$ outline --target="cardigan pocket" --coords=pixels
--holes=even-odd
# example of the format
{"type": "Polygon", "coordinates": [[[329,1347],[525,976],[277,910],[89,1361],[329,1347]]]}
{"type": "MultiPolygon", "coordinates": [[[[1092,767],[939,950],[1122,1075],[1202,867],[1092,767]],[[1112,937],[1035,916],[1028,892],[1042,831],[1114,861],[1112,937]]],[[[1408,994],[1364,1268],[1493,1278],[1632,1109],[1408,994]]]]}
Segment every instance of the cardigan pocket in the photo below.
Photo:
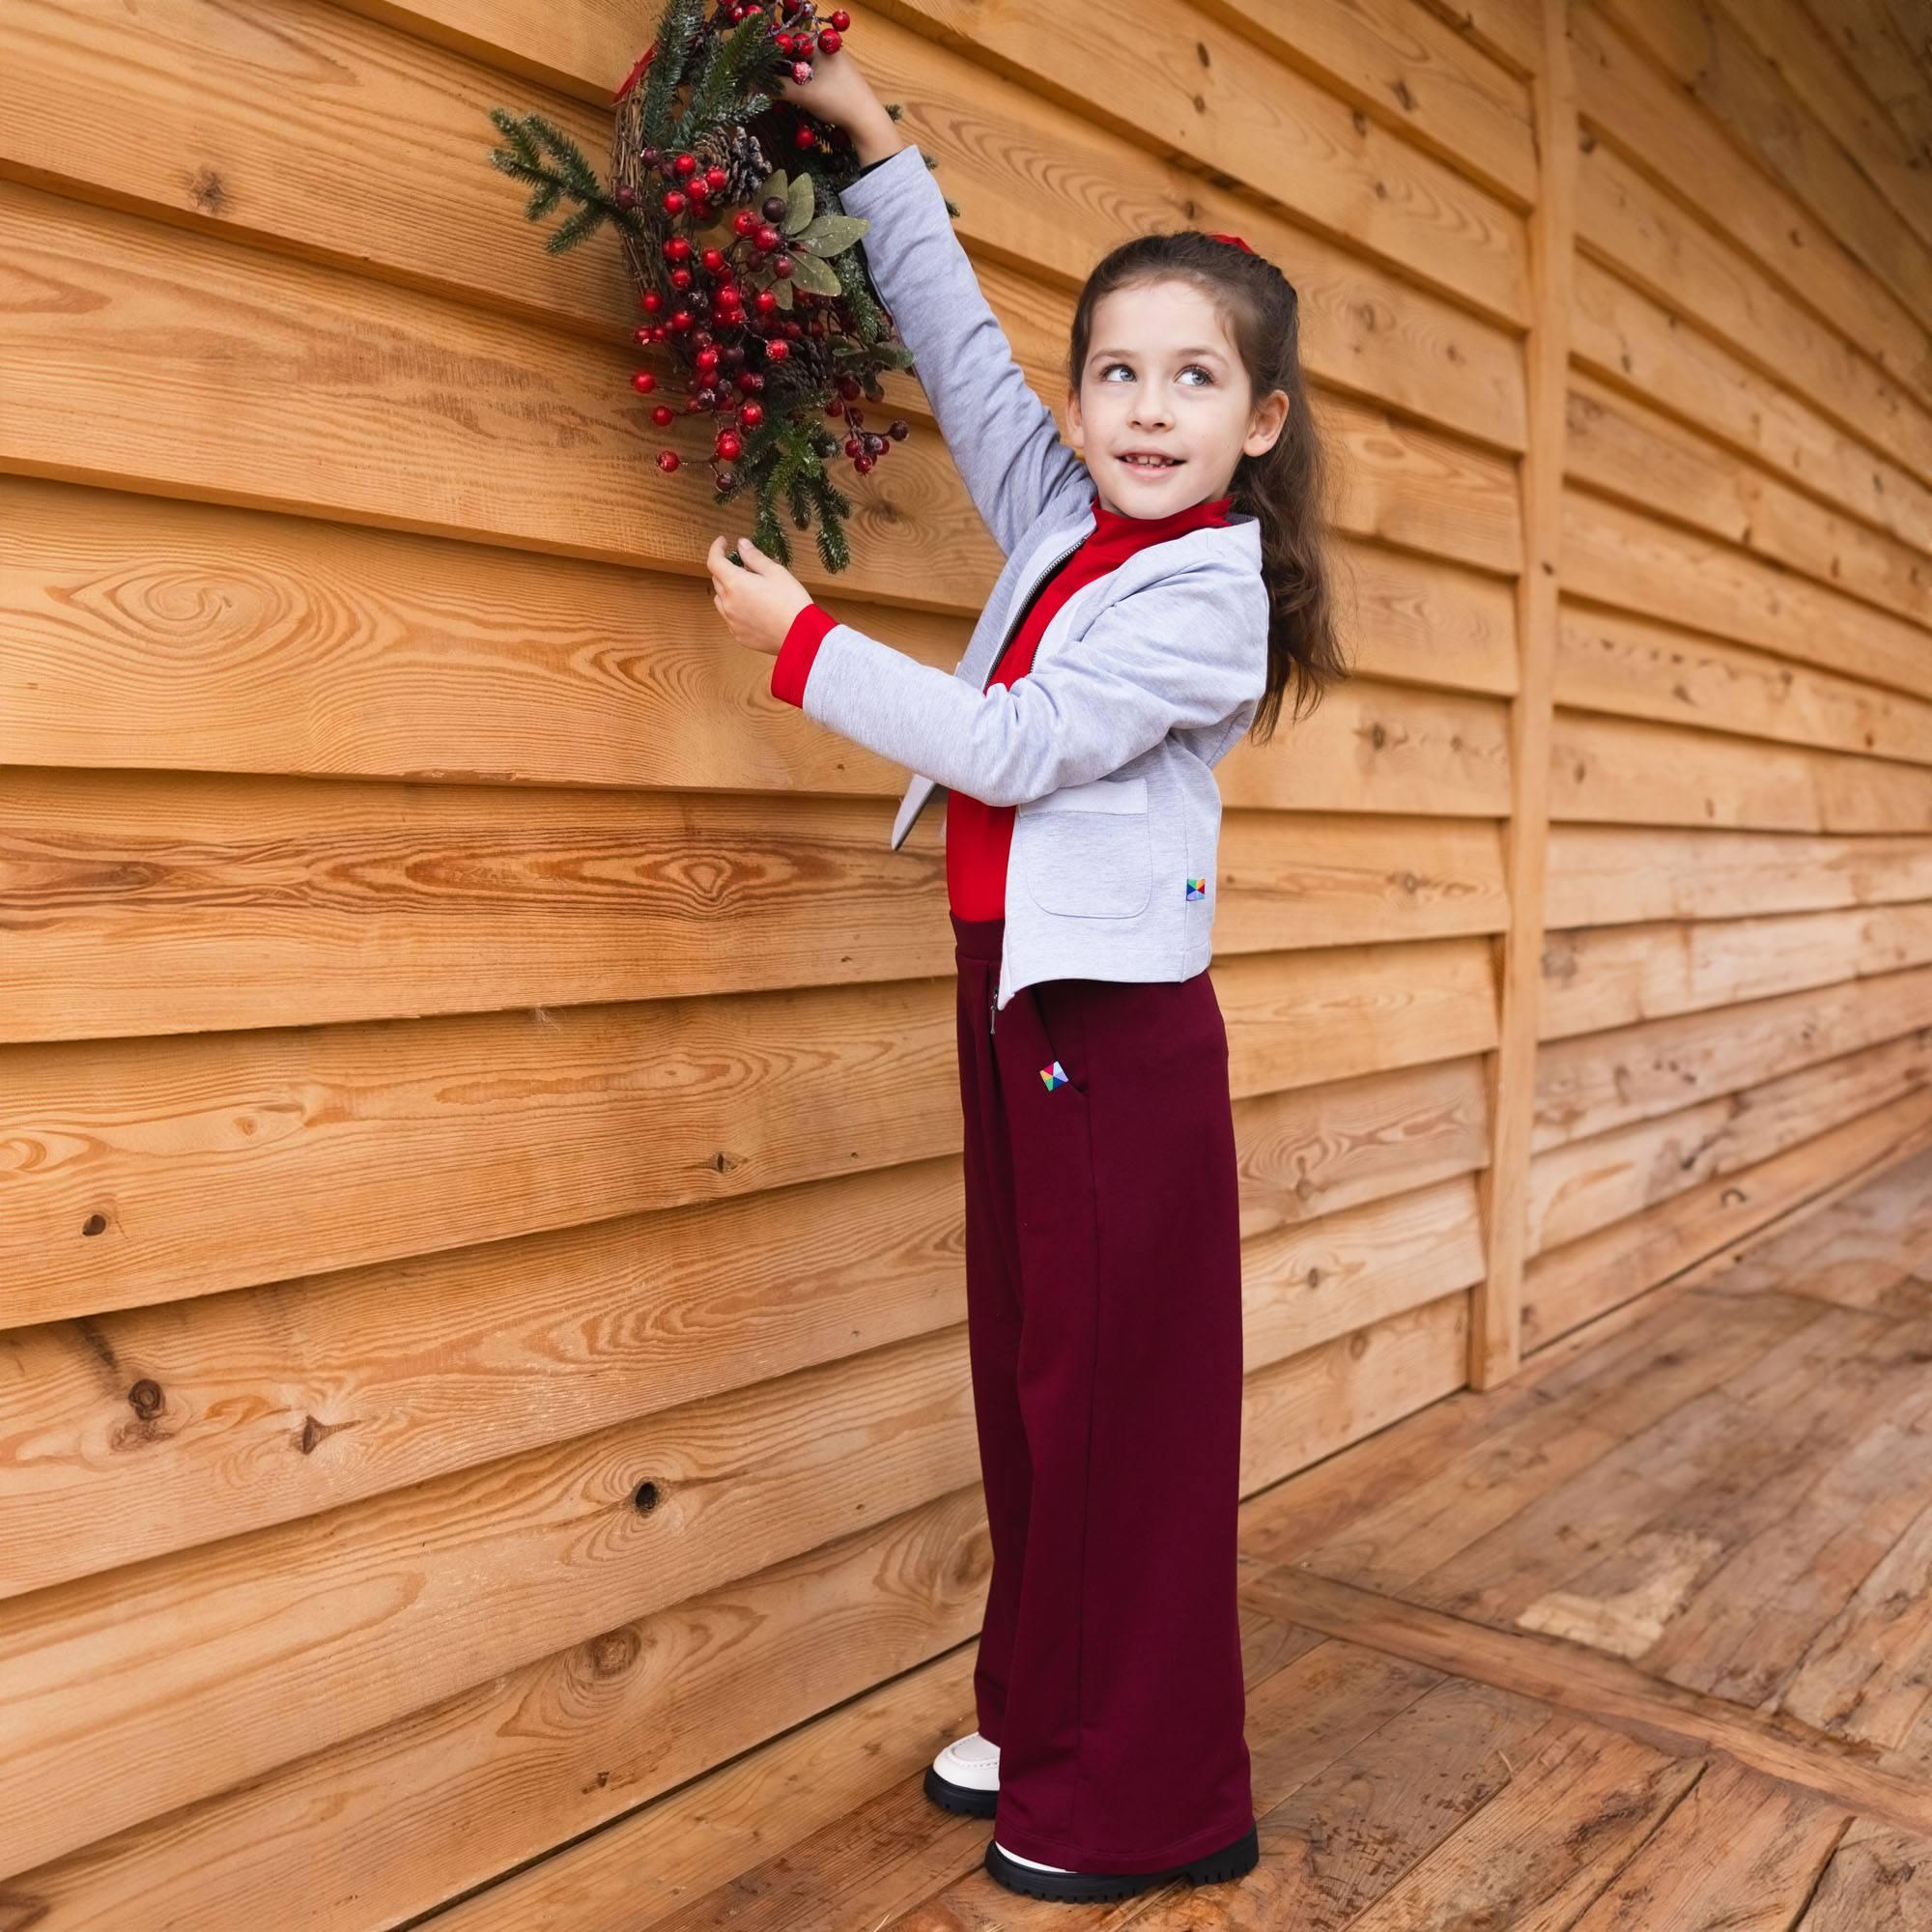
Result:
{"type": "Polygon", "coordinates": [[[1035,902],[1046,912],[1074,917],[1130,918],[1145,910],[1151,898],[1153,866],[1147,778],[1104,779],[1057,790],[1018,805],[1015,818],[1029,820],[1023,838],[1027,887],[1035,902]]]}

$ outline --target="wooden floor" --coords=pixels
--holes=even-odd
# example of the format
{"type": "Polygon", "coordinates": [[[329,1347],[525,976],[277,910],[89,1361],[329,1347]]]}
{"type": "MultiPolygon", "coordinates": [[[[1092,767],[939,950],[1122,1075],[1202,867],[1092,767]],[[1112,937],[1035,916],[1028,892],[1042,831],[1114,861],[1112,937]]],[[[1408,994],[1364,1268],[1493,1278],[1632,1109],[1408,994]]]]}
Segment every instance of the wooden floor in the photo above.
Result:
{"type": "Polygon", "coordinates": [[[1263,1862],[1243,1881],[1193,1889],[1181,1883],[1107,1907],[1029,1902],[998,1887],[980,1867],[989,1825],[944,1815],[921,1796],[919,1776],[938,1746],[972,1726],[972,1642],[768,1744],[429,1921],[556,1928],[830,1928],[832,1932],[1031,1927],[1498,1928],[1924,1932],[1932,1914],[1932,1152],[1896,1167],[1690,1284],[1651,1293],[1538,1353],[1501,1389],[1448,1397],[1244,1504],[1242,1571],[1250,1746],[1263,1862]]]}

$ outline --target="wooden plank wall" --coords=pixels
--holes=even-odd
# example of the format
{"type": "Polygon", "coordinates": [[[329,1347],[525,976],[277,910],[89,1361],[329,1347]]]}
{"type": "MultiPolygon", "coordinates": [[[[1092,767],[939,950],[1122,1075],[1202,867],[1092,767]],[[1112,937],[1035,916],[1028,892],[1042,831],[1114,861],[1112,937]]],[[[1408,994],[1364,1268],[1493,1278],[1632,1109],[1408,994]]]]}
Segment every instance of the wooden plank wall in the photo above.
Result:
{"type": "MultiPolygon", "coordinates": [[[[375,1928],[425,1912],[974,1635],[988,1566],[966,1369],[951,952],[937,823],[886,851],[900,772],[781,707],[711,613],[701,555],[719,524],[700,464],[663,479],[626,349],[615,247],[548,259],[486,155],[490,105],[545,109],[599,154],[643,14],[598,0],[11,2],[0,24],[0,572],[4,1030],[0,1055],[0,1923],[375,1928]]],[[[1295,278],[1316,398],[1343,464],[1336,536],[1358,674],[1303,725],[1228,757],[1215,981],[1230,1024],[1247,1242],[1246,1489],[1259,1489],[1544,1343],[1932,1138],[1932,364],[1926,59],[1811,0],[1364,4],[1125,0],[1105,12],[880,0],[853,42],[930,156],[1016,351],[1050,400],[1080,276],[1123,232],[1189,223],[1242,232],[1295,278]]],[[[853,491],[855,569],[812,585],[877,634],[950,668],[998,563],[910,383],[890,385],[920,433],[853,491]]]]}

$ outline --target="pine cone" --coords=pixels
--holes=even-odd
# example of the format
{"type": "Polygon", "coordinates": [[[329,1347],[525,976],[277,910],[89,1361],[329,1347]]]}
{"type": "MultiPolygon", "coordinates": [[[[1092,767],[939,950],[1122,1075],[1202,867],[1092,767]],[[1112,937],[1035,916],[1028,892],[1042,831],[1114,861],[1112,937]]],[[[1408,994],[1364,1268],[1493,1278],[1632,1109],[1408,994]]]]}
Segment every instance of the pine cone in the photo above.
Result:
{"type": "Polygon", "coordinates": [[[773,171],[754,136],[743,127],[729,126],[709,129],[693,144],[692,150],[701,169],[722,165],[728,176],[723,196],[734,200],[747,199],[773,171]]]}

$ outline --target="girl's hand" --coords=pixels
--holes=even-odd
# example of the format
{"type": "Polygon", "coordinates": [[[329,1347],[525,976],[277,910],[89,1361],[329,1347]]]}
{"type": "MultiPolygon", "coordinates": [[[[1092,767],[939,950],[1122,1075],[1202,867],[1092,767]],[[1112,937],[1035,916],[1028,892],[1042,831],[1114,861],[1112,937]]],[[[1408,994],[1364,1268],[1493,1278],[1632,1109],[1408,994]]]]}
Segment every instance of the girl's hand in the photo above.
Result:
{"type": "Polygon", "coordinates": [[[749,536],[739,540],[745,565],[734,564],[726,553],[726,538],[721,534],[715,538],[706,558],[714,585],[714,606],[741,644],[776,658],[793,620],[812,600],[810,593],[784,566],[763,554],[749,536]]]}
{"type": "Polygon", "coordinates": [[[890,124],[890,119],[848,49],[842,46],[830,54],[814,48],[810,57],[813,76],[807,83],[798,83],[785,74],[776,82],[781,96],[808,113],[850,130],[866,122],[868,111],[890,124]]]}

